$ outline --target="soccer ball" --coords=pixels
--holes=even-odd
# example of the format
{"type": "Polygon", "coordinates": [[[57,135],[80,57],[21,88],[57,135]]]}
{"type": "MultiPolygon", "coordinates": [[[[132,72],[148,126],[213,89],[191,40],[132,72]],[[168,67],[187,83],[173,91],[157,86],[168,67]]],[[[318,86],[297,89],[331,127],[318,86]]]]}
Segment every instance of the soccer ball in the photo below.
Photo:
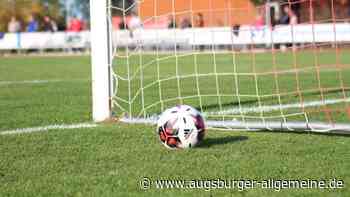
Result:
{"type": "Polygon", "coordinates": [[[197,110],[190,106],[184,105],[178,105],[178,106],[168,109],[162,113],[157,123],[157,130],[159,137],[161,141],[167,148],[174,149],[178,149],[191,148],[195,146],[202,141],[205,135],[205,127],[204,120],[201,114],[197,110]]]}

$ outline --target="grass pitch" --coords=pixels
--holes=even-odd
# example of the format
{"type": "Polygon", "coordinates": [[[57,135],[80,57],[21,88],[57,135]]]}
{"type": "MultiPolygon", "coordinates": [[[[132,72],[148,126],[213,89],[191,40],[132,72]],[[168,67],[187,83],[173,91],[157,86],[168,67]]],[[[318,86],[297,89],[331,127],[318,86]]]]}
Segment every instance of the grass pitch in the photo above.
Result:
{"type": "MultiPolygon", "coordinates": [[[[346,196],[350,194],[350,155],[348,151],[350,147],[350,137],[344,136],[318,135],[306,133],[262,132],[227,132],[210,130],[200,147],[184,151],[169,151],[160,144],[152,126],[118,124],[102,124],[95,128],[67,130],[52,130],[48,132],[17,135],[0,135],[0,196],[282,196],[346,196]],[[277,192],[273,189],[222,190],[186,189],[157,189],[141,190],[139,184],[143,177],[154,179],[253,179],[257,180],[274,179],[307,179],[326,180],[335,178],[344,181],[344,189],[287,189],[277,192]]],[[[90,61],[88,57],[10,57],[0,59],[0,131],[56,124],[71,124],[91,121],[90,61]]],[[[336,61],[343,65],[350,65],[350,59],[342,52],[337,61],[331,52],[325,52],[318,57],[323,65],[333,67],[336,61]]],[[[323,87],[339,87],[336,72],[328,67],[321,74],[323,87]]],[[[127,105],[121,106],[135,114],[142,113],[142,104],[138,102],[137,89],[140,79],[136,77],[133,82],[132,94],[136,99],[131,107],[127,105]]],[[[220,55],[216,57],[216,61],[221,63],[216,72],[231,72],[232,56],[220,55]]],[[[251,56],[243,55],[236,60],[240,73],[251,73],[251,56]]],[[[260,53],[255,61],[260,72],[272,70],[269,56],[260,53]]],[[[181,74],[191,73],[194,68],[186,65],[193,65],[193,57],[177,58],[181,74]]],[[[303,89],[314,89],[318,87],[310,78],[315,76],[315,72],[300,73],[303,89]]],[[[203,73],[210,72],[212,56],[199,55],[197,64],[203,73]]],[[[173,71],[173,60],[160,61],[162,79],[168,79],[173,71]]],[[[307,52],[298,56],[298,67],[309,67],[314,62],[312,53],[307,52]]],[[[295,60],[288,53],[279,55],[280,70],[291,68],[295,60]]],[[[282,75],[286,79],[281,81],[282,91],[289,92],[295,89],[295,76],[282,75]]],[[[160,100],[156,86],[150,85],[146,94],[147,106],[160,100]]],[[[144,73],[146,85],[152,83],[157,75],[155,71],[157,64],[149,63],[149,68],[144,73]]],[[[178,93],[170,93],[178,89],[176,81],[168,83],[164,80],[163,92],[169,92],[168,98],[176,97],[178,93]]],[[[211,78],[203,78],[201,87],[209,94],[213,94],[216,87],[211,78]]],[[[249,79],[241,77],[240,89],[250,95],[255,94],[255,90],[250,91],[249,79]]],[[[182,94],[192,95],[191,80],[181,80],[182,94]]],[[[350,86],[350,68],[345,66],[342,71],[346,88],[350,86]]],[[[273,84],[274,79],[263,78],[265,86],[260,86],[262,93],[270,94],[268,84],[273,84]]],[[[133,69],[130,73],[137,73],[136,67],[140,62],[139,57],[131,57],[129,64],[133,69]]],[[[332,113],[334,121],[344,122],[348,121],[346,114],[332,113]]],[[[120,98],[129,98],[124,81],[120,81],[120,98]]],[[[216,103],[218,98],[206,98],[203,105],[206,109],[216,103]]],[[[341,92],[331,91],[326,94],[329,99],[340,98],[341,92]]],[[[122,77],[128,75],[122,59],[118,71],[122,77]]],[[[159,112],[163,108],[157,105],[145,111],[150,114],[159,112]]],[[[234,103],[238,97],[222,97],[222,103],[234,103]]],[[[304,95],[309,100],[320,99],[318,94],[304,95]]],[[[183,101],[198,107],[197,98],[183,101]]],[[[177,100],[163,103],[164,108],[178,102],[177,100]]],[[[147,62],[157,57],[148,55],[142,61],[147,62]]],[[[224,84],[234,79],[224,77],[220,83],[224,84]]],[[[345,108],[343,104],[329,106],[334,109],[345,108]]],[[[323,113],[314,114],[315,119],[322,120],[323,113]]],[[[294,98],[283,97],[285,103],[292,102],[294,98]]],[[[265,104],[273,104],[273,99],[264,99],[265,104]]],[[[223,94],[233,92],[223,86],[223,94]]],[[[253,98],[253,103],[248,103],[247,107],[256,105],[253,98]]],[[[212,109],[217,110],[217,106],[212,109]]]]}

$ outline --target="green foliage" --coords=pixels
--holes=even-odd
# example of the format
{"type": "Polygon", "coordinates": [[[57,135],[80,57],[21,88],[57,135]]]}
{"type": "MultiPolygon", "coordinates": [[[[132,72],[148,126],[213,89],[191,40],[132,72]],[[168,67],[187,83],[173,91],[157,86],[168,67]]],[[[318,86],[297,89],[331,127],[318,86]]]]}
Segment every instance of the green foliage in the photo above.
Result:
{"type": "Polygon", "coordinates": [[[258,5],[262,4],[266,2],[266,0],[251,0],[254,4],[258,5]]]}
{"type": "Polygon", "coordinates": [[[6,1],[2,0],[0,3],[0,32],[7,32],[7,25],[10,20],[11,16],[16,16],[18,20],[22,23],[22,30],[25,30],[25,25],[27,24],[29,15],[34,14],[40,20],[44,15],[49,15],[59,24],[64,23],[64,18],[61,9],[62,6],[59,1],[55,0],[37,0],[33,1],[23,0],[16,0],[6,1]],[[44,3],[48,1],[48,4],[44,3]]]}

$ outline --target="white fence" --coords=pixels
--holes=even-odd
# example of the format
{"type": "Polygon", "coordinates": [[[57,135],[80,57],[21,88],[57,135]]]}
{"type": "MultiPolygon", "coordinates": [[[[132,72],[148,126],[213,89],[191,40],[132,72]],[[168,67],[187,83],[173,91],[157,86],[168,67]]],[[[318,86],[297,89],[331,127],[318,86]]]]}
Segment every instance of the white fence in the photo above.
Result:
{"type": "MultiPolygon", "coordinates": [[[[175,29],[161,29],[137,30],[132,33],[128,31],[115,31],[113,35],[114,44],[121,47],[136,45],[148,46],[163,45],[186,45],[190,46],[209,45],[217,46],[218,45],[239,45],[262,44],[269,45],[273,43],[304,43],[343,42],[350,42],[350,24],[344,23],[338,23],[336,24],[328,24],[284,26],[276,26],[273,31],[267,27],[258,28],[251,26],[243,26],[239,29],[238,34],[234,34],[234,30],[229,27],[211,28],[175,29]]],[[[0,40],[0,50],[25,49],[54,49],[77,48],[88,48],[90,45],[90,32],[72,33],[59,32],[57,33],[30,33],[4,34],[0,40]]]]}
{"type": "Polygon", "coordinates": [[[4,34],[3,38],[0,38],[0,50],[26,49],[53,49],[76,48],[82,48],[89,47],[90,43],[90,37],[89,32],[73,33],[58,32],[56,33],[20,33],[12,34],[14,33],[4,34]]]}

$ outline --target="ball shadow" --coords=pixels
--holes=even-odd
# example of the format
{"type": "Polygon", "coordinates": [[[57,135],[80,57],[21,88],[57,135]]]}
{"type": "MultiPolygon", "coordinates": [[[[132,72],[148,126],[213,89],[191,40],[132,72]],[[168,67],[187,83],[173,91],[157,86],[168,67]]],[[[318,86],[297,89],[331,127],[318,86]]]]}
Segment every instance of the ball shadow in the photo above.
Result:
{"type": "Polygon", "coordinates": [[[228,136],[228,137],[210,138],[205,138],[198,146],[198,148],[207,148],[218,145],[222,145],[227,144],[234,143],[242,141],[248,140],[248,137],[246,136],[228,136]]]}

